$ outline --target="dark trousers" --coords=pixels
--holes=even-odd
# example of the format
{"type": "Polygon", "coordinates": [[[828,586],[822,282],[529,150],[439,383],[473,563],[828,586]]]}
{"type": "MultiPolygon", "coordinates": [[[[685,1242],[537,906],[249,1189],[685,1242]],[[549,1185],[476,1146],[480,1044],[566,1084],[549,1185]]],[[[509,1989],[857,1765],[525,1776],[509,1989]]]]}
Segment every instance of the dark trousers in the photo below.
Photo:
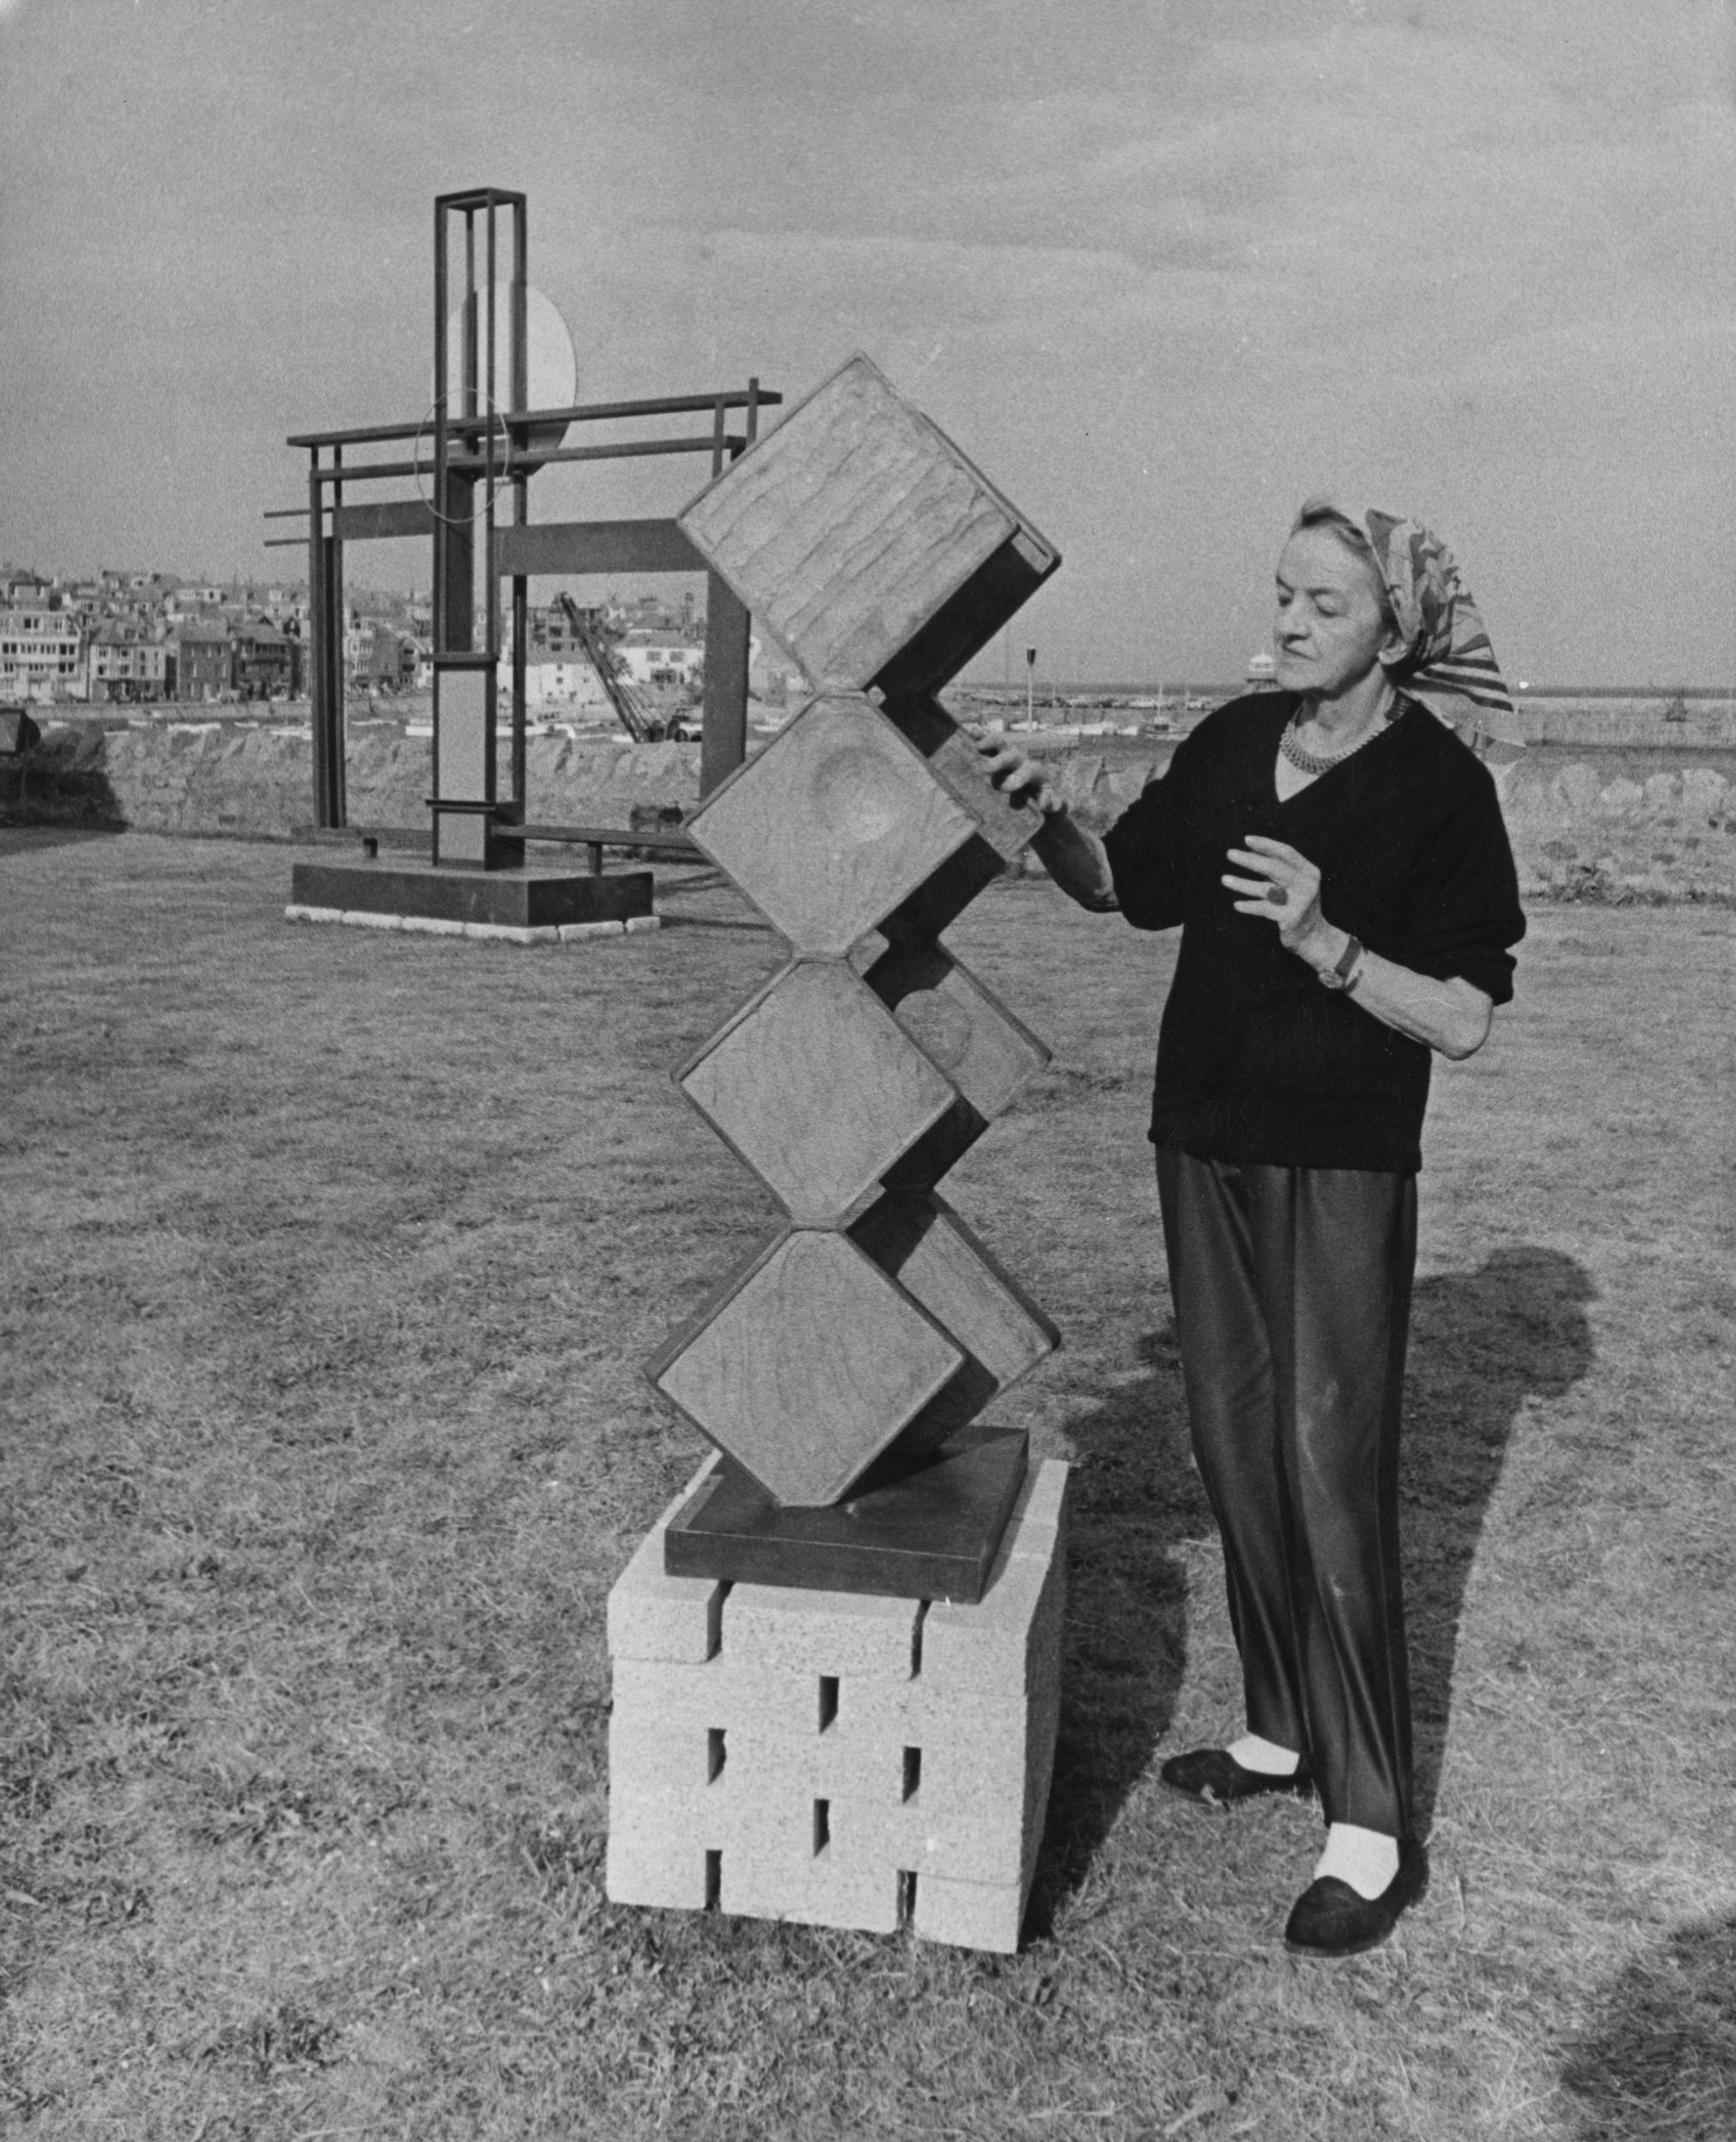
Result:
{"type": "Polygon", "coordinates": [[[1224,1164],[1159,1147],[1156,1161],[1169,1268],[1196,1458],[1223,1537],[1230,1618],[1242,1665],[1248,1729],[1302,1756],[1314,1772],[1326,1816],[1404,1839],[1412,1835],[1410,1704],[1399,1564],[1398,1486],[1401,1397],[1416,1246],[1415,1177],[1380,1172],[1224,1164]]]}

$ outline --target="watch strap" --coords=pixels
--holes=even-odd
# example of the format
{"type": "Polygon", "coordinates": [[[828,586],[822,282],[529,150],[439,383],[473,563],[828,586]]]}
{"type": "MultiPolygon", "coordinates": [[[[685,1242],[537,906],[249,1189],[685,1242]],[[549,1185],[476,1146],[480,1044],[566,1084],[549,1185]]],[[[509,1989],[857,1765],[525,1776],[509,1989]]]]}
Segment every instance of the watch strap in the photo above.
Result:
{"type": "Polygon", "coordinates": [[[1350,988],[1364,954],[1364,948],[1358,938],[1352,935],[1348,936],[1344,949],[1333,966],[1320,972],[1320,978],[1325,986],[1334,990],[1344,990],[1350,988]]]}

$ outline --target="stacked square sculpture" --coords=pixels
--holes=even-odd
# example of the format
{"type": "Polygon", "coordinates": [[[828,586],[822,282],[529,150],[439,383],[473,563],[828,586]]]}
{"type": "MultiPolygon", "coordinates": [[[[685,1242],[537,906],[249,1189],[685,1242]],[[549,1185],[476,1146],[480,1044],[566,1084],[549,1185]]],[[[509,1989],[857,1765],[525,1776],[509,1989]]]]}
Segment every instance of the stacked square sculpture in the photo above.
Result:
{"type": "Polygon", "coordinates": [[[810,394],[679,517],[691,542],[800,663],[815,694],[779,737],[714,792],[689,827],[694,839],[789,943],[793,957],[676,1075],[685,1095],[781,1201],[787,1224],[650,1365],[653,1384],[719,1447],[637,1553],[609,1601],[614,1678],[608,1889],[613,1900],[917,1933],[1000,1950],[1015,1948],[1045,1807],[1057,1709],[1066,1467],[1028,1468],[1024,1435],[975,1425],[980,1409],[1053,1349],[1056,1331],[937,1192],[937,1184],[1049,1054],[940,943],[940,933],[1029,841],[1035,817],[1007,804],[936,694],[1059,563],[1057,555],[947,439],[859,356],[810,394]]]}

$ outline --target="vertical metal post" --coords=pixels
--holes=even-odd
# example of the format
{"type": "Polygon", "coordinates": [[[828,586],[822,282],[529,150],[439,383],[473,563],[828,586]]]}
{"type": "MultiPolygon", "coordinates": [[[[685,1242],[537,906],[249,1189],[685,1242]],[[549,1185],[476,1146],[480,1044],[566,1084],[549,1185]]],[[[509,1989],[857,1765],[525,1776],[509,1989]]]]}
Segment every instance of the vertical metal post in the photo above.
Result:
{"type": "MultiPolygon", "coordinates": [[[[515,574],[512,587],[512,655],[510,750],[510,792],[522,822],[528,811],[526,747],[528,634],[528,578],[515,574]]],[[[522,200],[514,204],[512,280],[511,287],[512,377],[511,384],[512,408],[521,414],[529,409],[528,344],[528,204],[522,200]]],[[[509,428],[508,437],[518,449],[512,478],[512,524],[522,528],[529,524],[529,479],[523,465],[530,436],[526,427],[522,439],[509,428]]]]}
{"type": "MultiPolygon", "coordinates": [[[[332,530],[326,544],[328,581],[328,614],[334,625],[330,638],[332,670],[330,734],[331,754],[330,787],[335,828],[343,828],[347,823],[345,669],[344,666],[345,609],[343,542],[338,532],[338,518],[343,499],[342,482],[335,480],[329,485],[332,530]]],[[[332,448],[332,469],[341,470],[344,448],[338,445],[332,448]]]]}
{"type": "Polygon", "coordinates": [[[338,823],[330,776],[332,760],[328,647],[331,625],[326,603],[326,567],[323,493],[320,473],[320,450],[315,447],[310,453],[308,482],[308,685],[312,746],[314,823],[318,830],[333,829],[338,823]]]}
{"type": "Polygon", "coordinates": [[[496,367],[497,206],[491,197],[485,208],[486,298],[482,314],[486,340],[486,358],[480,368],[479,411],[485,427],[482,435],[484,524],[482,557],[484,573],[484,650],[499,659],[500,634],[500,581],[495,570],[495,482],[496,424],[500,406],[496,367]]]}
{"type": "Polygon", "coordinates": [[[437,200],[435,206],[434,301],[434,468],[429,486],[434,509],[432,600],[432,630],[434,653],[437,658],[446,648],[446,488],[448,444],[446,409],[449,359],[447,343],[448,231],[445,203],[437,200]]]}
{"type": "MultiPolygon", "coordinates": [[[[749,612],[715,571],[708,573],[700,779],[702,799],[745,760],[746,751],[746,715],[749,680],[751,623],[749,612]]],[[[725,463],[725,407],[721,398],[714,410],[713,475],[721,474],[725,463]]],[[[757,380],[750,384],[750,440],[757,425],[757,380]]]]}

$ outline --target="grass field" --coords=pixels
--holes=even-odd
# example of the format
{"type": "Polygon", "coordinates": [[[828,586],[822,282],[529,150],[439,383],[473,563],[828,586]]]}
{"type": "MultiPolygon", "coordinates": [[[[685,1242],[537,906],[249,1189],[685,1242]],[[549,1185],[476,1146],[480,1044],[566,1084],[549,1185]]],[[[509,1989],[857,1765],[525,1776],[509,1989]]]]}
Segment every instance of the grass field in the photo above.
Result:
{"type": "Polygon", "coordinates": [[[1432,1891],[1386,1949],[1337,1967],[1288,1958],[1279,1930],[1317,1850],[1318,1816],[1286,1804],[1212,1818],[1155,1786],[1156,1757],[1239,1724],[1218,1553],[1186,1451],[1143,1132],[1150,1053],[1171,952],[1024,882],[985,894],[953,934],[959,950],[1057,1050],[1053,1069],[967,1158],[949,1193],[1063,1326],[1066,1349],[996,1412],[1077,1466],[1063,1737],[1027,1947],[1009,1960],[849,1935],[614,1910],[602,1900],[608,1584],[698,1452],[646,1391],[635,1365],[772,1218],[753,1183],[673,1092],[665,1074],[775,963],[775,942],[703,879],[671,893],[661,936],[548,953],[285,925],[287,859],[268,847],[1,834],[4,1693],[0,1724],[0,2130],[40,2142],[444,2142],[444,2138],[1217,2138],[1722,2137],[1736,2133],[1736,1896],[1729,1026],[1733,915],[1706,907],[1542,910],[1488,1050],[1440,1075],[1428,1144],[1404,1493],[1432,1891]]]}

